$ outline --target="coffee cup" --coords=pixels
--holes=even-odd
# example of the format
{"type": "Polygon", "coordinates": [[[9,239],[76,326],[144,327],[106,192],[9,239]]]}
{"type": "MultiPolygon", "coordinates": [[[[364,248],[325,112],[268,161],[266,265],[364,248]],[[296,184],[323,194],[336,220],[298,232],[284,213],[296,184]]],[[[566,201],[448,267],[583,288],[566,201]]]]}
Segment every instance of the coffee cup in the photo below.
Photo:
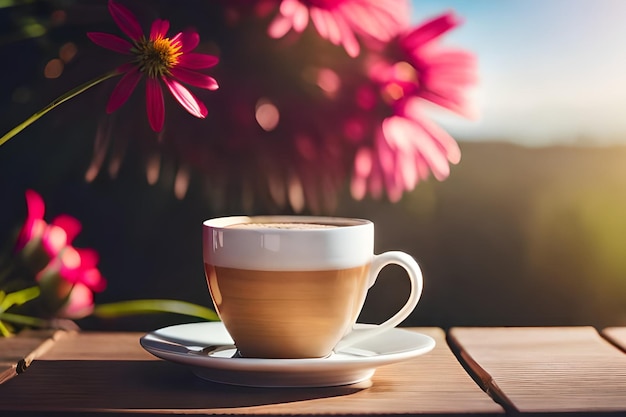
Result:
{"type": "Polygon", "coordinates": [[[252,358],[321,358],[368,338],[375,337],[401,323],[416,307],[422,292],[423,282],[421,271],[415,260],[405,252],[391,251],[374,255],[374,224],[368,220],[347,218],[304,216],[230,216],[203,221],[203,256],[206,280],[215,309],[234,342],[241,356],[252,358]],[[355,324],[363,306],[369,289],[375,282],[380,271],[388,264],[397,264],[405,269],[410,280],[410,293],[404,306],[390,318],[381,324],[355,329],[355,324]]]}

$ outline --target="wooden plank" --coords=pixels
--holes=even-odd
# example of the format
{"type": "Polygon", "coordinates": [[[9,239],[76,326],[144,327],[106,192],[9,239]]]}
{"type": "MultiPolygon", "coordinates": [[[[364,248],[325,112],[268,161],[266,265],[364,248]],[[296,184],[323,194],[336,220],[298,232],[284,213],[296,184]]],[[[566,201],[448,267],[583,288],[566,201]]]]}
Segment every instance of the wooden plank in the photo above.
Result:
{"type": "Polygon", "coordinates": [[[62,337],[64,331],[48,330],[28,330],[21,332],[18,336],[4,337],[0,337],[0,384],[4,382],[25,370],[35,358],[39,356],[49,349],[55,341],[62,337]]]}
{"type": "Polygon", "coordinates": [[[453,348],[459,352],[462,359],[490,393],[509,410],[526,413],[568,412],[573,413],[626,412],[626,356],[603,338],[591,327],[547,327],[543,328],[454,328],[450,330],[449,340],[453,348]]]}
{"type": "Polygon", "coordinates": [[[141,333],[82,333],[63,339],[47,353],[33,363],[26,373],[0,386],[0,415],[6,416],[19,412],[29,412],[33,415],[45,415],[45,411],[59,414],[69,412],[171,414],[256,415],[324,414],[341,415],[463,415],[467,413],[489,415],[504,415],[504,410],[482,391],[461,366],[446,344],[444,331],[436,328],[421,328],[416,330],[435,338],[437,345],[433,351],[408,361],[380,367],[371,382],[339,387],[296,389],[280,389],[236,387],[207,382],[196,377],[185,367],[155,358],[141,348],[138,341],[141,333]]]}
{"type": "Polygon", "coordinates": [[[626,327],[610,327],[602,330],[601,334],[606,338],[625,352],[626,352],[626,327]]]}

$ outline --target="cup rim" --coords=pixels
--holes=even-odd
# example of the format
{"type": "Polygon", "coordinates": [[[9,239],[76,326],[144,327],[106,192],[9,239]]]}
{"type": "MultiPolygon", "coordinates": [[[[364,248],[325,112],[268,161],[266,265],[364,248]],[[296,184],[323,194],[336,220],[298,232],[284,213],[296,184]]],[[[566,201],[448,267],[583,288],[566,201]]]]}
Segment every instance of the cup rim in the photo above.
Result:
{"type": "MultiPolygon", "coordinates": [[[[302,223],[309,224],[313,223],[329,225],[341,226],[341,228],[352,228],[372,225],[372,221],[366,219],[345,217],[329,216],[286,215],[253,215],[251,216],[226,216],[208,219],[203,222],[203,226],[213,229],[224,229],[235,224],[248,223],[302,223]]],[[[292,233],[321,232],[333,230],[338,230],[334,228],[327,229],[323,228],[318,228],[314,229],[272,229],[272,232],[292,233]]],[[[241,232],[250,231],[254,230],[257,231],[260,229],[233,228],[229,228],[228,231],[241,232]]]]}

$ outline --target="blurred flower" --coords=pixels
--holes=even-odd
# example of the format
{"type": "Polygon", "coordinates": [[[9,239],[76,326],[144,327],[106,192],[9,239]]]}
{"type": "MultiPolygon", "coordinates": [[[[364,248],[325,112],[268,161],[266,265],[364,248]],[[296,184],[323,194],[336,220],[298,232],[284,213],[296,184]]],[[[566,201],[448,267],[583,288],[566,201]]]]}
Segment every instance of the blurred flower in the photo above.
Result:
{"type": "Polygon", "coordinates": [[[379,196],[384,186],[391,201],[398,201],[404,192],[412,190],[421,180],[427,179],[430,173],[440,182],[450,175],[450,164],[459,164],[461,152],[455,140],[425,115],[422,104],[427,101],[465,116],[473,116],[473,111],[466,101],[465,93],[476,81],[476,66],[474,56],[466,51],[450,50],[438,47],[437,42],[442,35],[460,24],[460,20],[451,12],[435,18],[399,35],[389,42],[382,54],[371,61],[369,72],[371,79],[377,84],[382,98],[392,108],[392,114],[384,118],[380,127],[375,132],[374,141],[361,146],[356,154],[351,186],[352,194],[357,199],[363,198],[368,191],[379,196]]]}
{"type": "Polygon", "coordinates": [[[93,292],[102,292],[106,286],[106,282],[97,268],[98,257],[95,251],[87,249],[76,249],[70,246],[66,246],[60,252],[57,257],[36,275],[36,280],[40,288],[43,301],[51,310],[55,311],[57,317],[78,319],[84,317],[92,313],[94,308],[93,292]]]}
{"type": "Polygon", "coordinates": [[[19,264],[11,268],[18,272],[16,277],[25,281],[25,286],[35,283],[39,286],[40,298],[37,307],[39,315],[46,317],[81,318],[91,313],[93,302],[89,304],[85,301],[93,298],[92,291],[101,292],[106,288],[106,282],[97,268],[98,258],[97,253],[90,249],[76,249],[70,243],[81,230],[80,222],[72,216],[60,215],[49,224],[44,220],[45,206],[42,197],[32,189],[25,192],[28,215],[18,235],[14,248],[14,261],[19,264]],[[77,309],[77,303],[80,299],[81,308],[77,309]],[[90,292],[89,297],[85,293],[85,288],[90,292]],[[71,317],[65,314],[71,311],[71,317]],[[78,287],[78,294],[73,293],[78,287]]]}
{"type": "MultiPolygon", "coordinates": [[[[333,212],[340,195],[348,189],[354,199],[386,198],[395,203],[429,177],[440,181],[446,179],[461,157],[458,143],[429,117],[433,109],[450,111],[464,118],[476,115],[466,94],[477,82],[475,57],[472,53],[442,45],[443,36],[460,25],[461,21],[452,11],[415,25],[408,20],[412,15],[406,0],[188,0],[183,8],[175,2],[118,0],[107,5],[114,22],[132,41],[101,32],[92,32],[95,21],[65,20],[69,33],[85,31],[95,44],[132,57],[132,61],[117,67],[115,74],[125,73],[110,96],[106,114],[94,114],[92,105],[74,109],[67,121],[78,113],[94,123],[95,138],[92,159],[84,178],[91,183],[104,173],[115,179],[127,154],[138,153],[149,185],[166,187],[177,199],[184,199],[193,186],[202,203],[217,211],[312,212],[333,212]],[[148,124],[138,118],[146,104],[132,92],[144,75],[147,83],[148,124]],[[166,83],[179,102],[184,95],[183,110],[173,100],[165,121],[161,83],[166,83]],[[167,39],[168,22],[154,18],[155,9],[185,31],[167,39]],[[213,66],[218,60],[221,64],[214,69],[221,88],[210,92],[214,78],[192,71],[213,66]],[[178,88],[175,79],[201,88],[193,96],[178,88]],[[144,36],[140,26],[152,21],[149,36],[144,36]],[[127,111],[108,114],[126,102],[127,111]],[[187,112],[204,118],[189,118],[187,112]]],[[[71,69],[79,73],[99,72],[101,52],[92,42],[77,46],[82,58],[71,69]]],[[[92,16],[106,16],[104,3],[97,5],[74,0],[92,16]]],[[[101,83],[99,94],[108,95],[113,85],[101,83]]],[[[67,16],[78,16],[78,12],[67,5],[67,16]]]]}
{"type": "Polygon", "coordinates": [[[43,219],[45,208],[43,200],[39,194],[32,190],[25,191],[28,215],[19,233],[14,250],[23,263],[34,271],[38,271],[42,269],[54,258],[58,255],[62,248],[70,244],[81,228],[80,222],[71,216],[63,215],[58,216],[49,224],[43,219]]]}
{"type": "Polygon", "coordinates": [[[9,254],[0,253],[0,335],[10,336],[14,329],[9,323],[19,326],[50,327],[62,326],[68,328],[68,322],[62,319],[80,319],[92,315],[111,317],[150,312],[164,312],[184,314],[209,320],[217,320],[217,315],[213,310],[176,300],[141,300],[95,306],[94,294],[104,291],[107,283],[97,266],[99,260],[97,252],[93,249],[75,248],[71,243],[81,229],[80,221],[68,215],[59,215],[49,224],[44,219],[45,205],[41,196],[33,190],[27,190],[25,194],[28,214],[14,240],[9,254]]]}
{"type": "Polygon", "coordinates": [[[78,283],[79,284],[74,284],[70,291],[67,301],[61,308],[58,313],[59,316],[74,319],[85,317],[93,313],[95,305],[94,302],[94,298],[92,290],[85,285],[78,283]]]}
{"type": "Polygon", "coordinates": [[[279,12],[272,22],[268,29],[269,35],[274,38],[281,38],[292,29],[296,32],[302,32],[307,26],[310,18],[320,36],[328,40],[335,45],[342,45],[350,57],[357,57],[360,52],[360,46],[355,34],[381,41],[387,41],[408,25],[409,9],[407,0],[281,0],[279,12]]]}
{"type": "Polygon", "coordinates": [[[165,110],[161,82],[165,84],[178,102],[191,114],[199,118],[207,117],[207,108],[188,89],[179,83],[177,79],[194,86],[214,91],[219,87],[215,78],[190,70],[209,68],[217,64],[218,58],[211,55],[191,53],[199,44],[199,36],[197,32],[181,32],[171,38],[166,37],[170,25],[168,20],[157,19],[152,23],[149,38],[144,37],[140,24],[130,11],[113,0],[109,0],[108,6],[112,17],[121,30],[131,39],[131,43],[115,35],[98,32],[88,32],[88,37],[99,46],[121,53],[134,56],[134,60],[118,68],[119,73],[125,73],[113,91],[106,108],[107,113],[112,113],[126,102],[143,76],[146,76],[146,102],[148,118],[152,129],[158,133],[163,127],[165,110]]]}
{"type": "Polygon", "coordinates": [[[371,65],[370,76],[380,84],[384,92],[392,102],[409,100],[415,96],[464,116],[471,117],[475,116],[475,112],[467,101],[466,96],[467,90],[477,82],[476,60],[474,55],[466,51],[442,47],[438,44],[443,35],[461,24],[462,20],[452,12],[448,12],[427,21],[416,27],[400,34],[388,43],[382,60],[371,65]]]}
{"type": "Polygon", "coordinates": [[[43,200],[39,194],[31,190],[27,190],[25,194],[28,215],[19,233],[15,247],[15,251],[21,251],[25,247],[27,243],[37,238],[42,236],[47,225],[43,219],[45,211],[45,206],[43,200]]]}
{"type": "Polygon", "coordinates": [[[461,22],[452,12],[412,27],[403,21],[411,14],[403,9],[405,2],[382,3],[363,1],[322,2],[286,0],[281,2],[271,25],[269,38],[254,36],[264,27],[258,13],[243,1],[219,2],[203,14],[215,16],[210,26],[194,20],[199,30],[208,31],[210,39],[226,39],[216,48],[222,52],[220,64],[222,89],[208,99],[215,110],[209,123],[185,122],[175,115],[156,141],[144,135],[127,120],[106,121],[98,130],[96,150],[87,178],[93,181],[102,166],[107,145],[113,141],[109,172],[115,172],[120,165],[123,138],[137,138],[147,156],[146,176],[150,184],[156,184],[172,160],[177,170],[162,183],[174,184],[175,196],[183,198],[193,178],[201,179],[211,204],[218,209],[251,211],[257,209],[327,212],[333,211],[339,193],[348,178],[354,199],[386,197],[394,202],[432,174],[439,181],[448,177],[451,165],[460,162],[460,150],[455,140],[427,117],[426,105],[433,103],[468,117],[472,111],[464,96],[476,80],[475,58],[471,53],[441,47],[440,39],[461,22]],[[354,58],[336,52],[331,44],[314,32],[302,32],[309,17],[323,9],[336,17],[350,7],[359,8],[361,16],[387,23],[388,30],[369,33],[354,29],[365,41],[358,57],[354,58]],[[286,34],[273,31],[278,27],[301,31],[300,37],[278,44],[272,37],[286,34]],[[221,19],[225,22],[220,26],[215,23],[221,19]]]}
{"type": "MultiPolygon", "coordinates": [[[[390,201],[394,202],[399,201],[405,191],[410,191],[421,181],[426,180],[431,172],[438,181],[446,179],[450,172],[449,163],[455,164],[460,161],[461,153],[459,147],[452,137],[422,114],[417,108],[412,111],[406,110],[383,120],[382,127],[377,130],[374,143],[360,148],[355,157],[351,189],[353,197],[360,199],[364,198],[368,191],[375,197],[380,197],[384,188],[390,201]]],[[[406,108],[416,105],[416,99],[406,103],[406,108]]]]}

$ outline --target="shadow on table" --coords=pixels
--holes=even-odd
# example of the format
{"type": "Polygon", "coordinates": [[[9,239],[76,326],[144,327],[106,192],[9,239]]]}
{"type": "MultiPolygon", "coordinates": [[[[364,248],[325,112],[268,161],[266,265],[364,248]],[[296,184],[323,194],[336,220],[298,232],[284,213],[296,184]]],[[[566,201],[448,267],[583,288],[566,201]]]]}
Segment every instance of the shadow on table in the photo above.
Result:
{"type": "Polygon", "coordinates": [[[314,399],[348,395],[368,387],[370,382],[346,386],[317,388],[291,388],[287,389],[240,387],[214,383],[198,378],[186,367],[162,361],[80,360],[33,361],[25,372],[0,386],[0,415],[3,411],[73,411],[86,410],[114,412],[118,410],[165,410],[223,409],[295,402],[314,399]]]}

